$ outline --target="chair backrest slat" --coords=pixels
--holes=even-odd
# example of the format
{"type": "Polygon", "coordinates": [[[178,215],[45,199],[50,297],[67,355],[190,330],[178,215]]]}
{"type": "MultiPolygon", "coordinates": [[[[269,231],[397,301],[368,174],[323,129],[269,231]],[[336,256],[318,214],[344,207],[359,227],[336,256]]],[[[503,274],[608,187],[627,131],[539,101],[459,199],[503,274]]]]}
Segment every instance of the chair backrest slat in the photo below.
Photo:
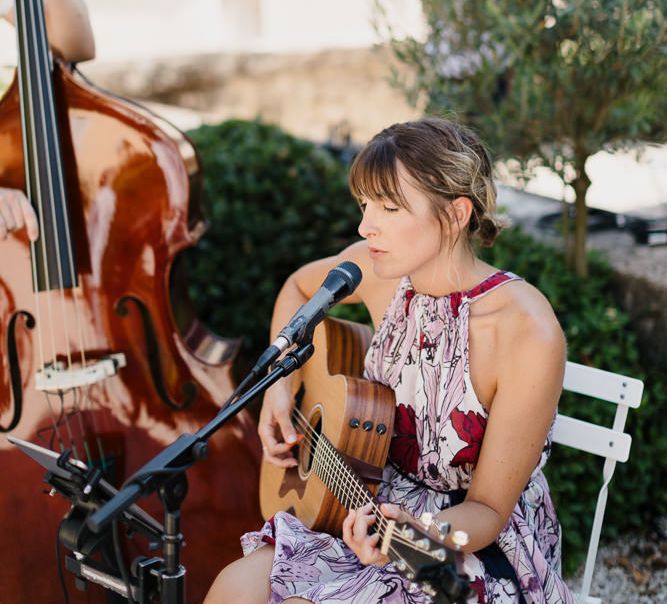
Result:
{"type": "Polygon", "coordinates": [[[632,440],[630,435],[616,431],[612,429],[559,414],[554,425],[553,441],[557,443],[572,447],[606,458],[611,458],[619,462],[624,462],[628,460],[632,440]]]}
{"type": "Polygon", "coordinates": [[[643,389],[643,382],[635,378],[631,378],[610,372],[567,361],[564,380],[564,389],[570,391],[614,403],[625,405],[632,408],[636,408],[640,405],[643,389]]]}

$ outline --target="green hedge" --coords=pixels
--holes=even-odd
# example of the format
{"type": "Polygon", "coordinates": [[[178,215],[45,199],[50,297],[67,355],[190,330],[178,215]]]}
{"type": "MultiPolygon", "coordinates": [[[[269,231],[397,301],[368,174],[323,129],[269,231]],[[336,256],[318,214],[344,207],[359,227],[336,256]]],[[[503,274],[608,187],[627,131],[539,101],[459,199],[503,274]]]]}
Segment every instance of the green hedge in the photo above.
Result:
{"type": "Polygon", "coordinates": [[[245,358],[255,358],[268,344],[268,334],[274,299],[288,275],[306,262],[336,253],[357,237],[356,228],[360,213],[347,188],[346,168],[333,153],[287,134],[276,127],[256,122],[232,120],[213,126],[204,126],[189,133],[201,156],[205,176],[204,201],[209,227],[197,248],[188,253],[191,293],[203,318],[215,331],[228,337],[243,336],[245,343],[245,358]]]}
{"type": "MultiPolygon", "coordinates": [[[[190,253],[192,292],[204,321],[224,336],[244,335],[247,339],[247,353],[253,360],[266,343],[273,301],[285,277],[304,262],[336,252],[355,239],[359,212],[346,187],[346,168],[333,154],[261,123],[232,121],[190,133],[201,154],[206,176],[205,201],[210,227],[197,249],[190,253]]],[[[644,366],[638,355],[632,324],[613,298],[610,283],[611,271],[599,258],[591,257],[591,276],[585,283],[567,270],[563,255],[535,241],[516,228],[503,233],[494,247],[482,252],[484,258],[497,266],[514,271],[539,288],[548,297],[568,337],[568,359],[647,380],[643,406],[629,413],[628,427],[634,439],[629,463],[619,465],[611,486],[603,534],[612,537],[621,531],[645,529],[658,514],[667,514],[667,380],[659,368],[644,366]]],[[[547,473],[564,528],[565,568],[571,572],[585,552],[596,495],[600,485],[601,463],[592,456],[556,446],[547,473]]],[[[565,413],[596,421],[611,421],[612,405],[597,404],[569,394],[562,397],[561,406],[565,413]]],[[[368,315],[361,307],[339,306],[336,315],[367,322],[368,315]]]]}

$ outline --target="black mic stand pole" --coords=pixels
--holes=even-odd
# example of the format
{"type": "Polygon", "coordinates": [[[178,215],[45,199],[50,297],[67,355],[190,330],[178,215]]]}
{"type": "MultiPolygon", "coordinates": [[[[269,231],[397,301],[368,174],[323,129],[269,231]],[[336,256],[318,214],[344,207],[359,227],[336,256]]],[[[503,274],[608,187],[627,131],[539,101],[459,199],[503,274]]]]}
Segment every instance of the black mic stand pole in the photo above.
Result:
{"type": "Polygon", "coordinates": [[[314,348],[310,340],[290,352],[261,380],[235,401],[224,407],[212,420],[193,435],[184,434],[158,454],[131,477],[116,495],[88,517],[86,524],[94,532],[100,532],[140,497],[158,490],[165,509],[165,532],[163,538],[164,567],[158,572],[162,604],[185,604],[185,569],[180,563],[180,551],[183,539],[180,529],[180,506],[187,495],[187,479],[184,472],[198,460],[205,459],[207,455],[207,440],[227,421],[234,416],[252,400],[281,378],[288,375],[301,366],[313,355],[314,348]]]}

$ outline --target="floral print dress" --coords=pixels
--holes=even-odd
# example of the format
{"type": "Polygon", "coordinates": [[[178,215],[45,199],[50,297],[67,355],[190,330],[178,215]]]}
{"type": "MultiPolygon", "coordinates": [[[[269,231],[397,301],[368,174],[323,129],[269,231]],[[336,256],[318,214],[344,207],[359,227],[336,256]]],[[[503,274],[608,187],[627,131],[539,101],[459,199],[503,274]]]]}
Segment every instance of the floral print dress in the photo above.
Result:
{"type": "MultiPolygon", "coordinates": [[[[415,293],[407,276],[401,281],[372,340],[366,359],[366,378],[391,386],[396,395],[397,411],[389,458],[379,490],[379,498],[401,504],[416,517],[427,511],[434,513],[461,502],[470,484],[486,426],[487,412],[477,399],[470,380],[468,357],[468,322],[470,305],[496,288],[519,277],[508,272],[497,272],[469,291],[438,297],[415,293]]],[[[294,595],[320,604],[423,603],[427,597],[395,572],[391,563],[381,567],[361,565],[355,554],[339,539],[307,529],[293,516],[280,512],[259,530],[241,537],[245,555],[268,542],[276,547],[270,579],[272,604],[294,595]]],[[[550,449],[549,437],[540,460],[496,543],[480,552],[463,556],[463,569],[470,579],[475,595],[468,602],[483,604],[569,604],[574,601],[560,574],[560,529],[542,470],[550,449]]]]}

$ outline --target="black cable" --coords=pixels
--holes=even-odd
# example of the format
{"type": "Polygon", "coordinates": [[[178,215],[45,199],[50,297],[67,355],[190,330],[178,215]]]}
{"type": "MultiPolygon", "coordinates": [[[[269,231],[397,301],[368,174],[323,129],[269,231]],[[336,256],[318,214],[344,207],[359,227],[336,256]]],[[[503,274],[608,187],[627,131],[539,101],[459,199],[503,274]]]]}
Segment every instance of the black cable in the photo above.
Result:
{"type": "Polygon", "coordinates": [[[113,519],[111,528],[114,552],[119,572],[127,590],[127,600],[131,603],[135,602],[132,595],[130,579],[126,570],[120,543],[118,528],[118,521],[113,519]]]}
{"type": "Polygon", "coordinates": [[[59,579],[61,587],[63,594],[63,598],[64,604],[69,604],[69,596],[67,588],[63,571],[62,564],[60,546],[60,531],[65,518],[63,518],[59,524],[56,533],[56,554],[57,564],[59,579]]]}
{"type": "Polygon", "coordinates": [[[221,407],[219,413],[223,411],[232,404],[253,381],[257,380],[258,376],[252,373],[250,373],[244,378],[231,395],[225,402],[221,407]]]}

